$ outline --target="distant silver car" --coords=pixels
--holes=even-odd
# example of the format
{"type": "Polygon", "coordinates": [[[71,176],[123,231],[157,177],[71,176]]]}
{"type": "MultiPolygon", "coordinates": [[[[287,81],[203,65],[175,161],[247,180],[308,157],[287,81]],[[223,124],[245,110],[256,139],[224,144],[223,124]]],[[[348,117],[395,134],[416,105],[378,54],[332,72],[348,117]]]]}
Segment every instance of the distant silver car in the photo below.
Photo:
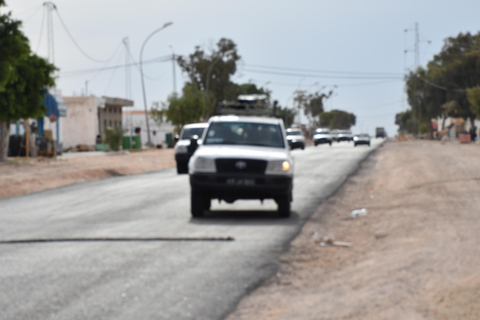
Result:
{"type": "Polygon", "coordinates": [[[364,144],[370,146],[370,136],[367,134],[358,134],[353,137],[354,146],[356,147],[357,145],[364,144]]]}
{"type": "Polygon", "coordinates": [[[316,130],[313,137],[314,143],[315,147],[316,146],[319,144],[323,144],[328,143],[331,147],[332,143],[332,137],[329,129],[325,129],[319,128],[320,129],[316,129],[316,130]]]}
{"type": "Polygon", "coordinates": [[[295,128],[290,128],[286,130],[286,138],[290,148],[291,149],[299,148],[303,150],[305,147],[305,139],[301,129],[295,128]]]}

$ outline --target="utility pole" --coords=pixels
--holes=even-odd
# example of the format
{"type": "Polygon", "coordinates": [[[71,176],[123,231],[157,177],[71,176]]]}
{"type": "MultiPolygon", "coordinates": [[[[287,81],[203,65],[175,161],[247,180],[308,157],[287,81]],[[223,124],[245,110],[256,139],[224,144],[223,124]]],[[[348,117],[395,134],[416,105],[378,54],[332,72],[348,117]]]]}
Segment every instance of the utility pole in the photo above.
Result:
{"type": "MultiPolygon", "coordinates": [[[[419,28],[419,24],[417,23],[416,22],[413,30],[415,34],[414,37],[414,50],[413,48],[414,56],[414,68],[417,69],[420,65],[420,51],[419,28]]],[[[407,52],[412,51],[412,50],[405,49],[404,52],[405,56],[404,60],[405,58],[404,64],[406,64],[406,58],[407,52]]],[[[412,31],[412,29],[404,29],[405,33],[409,32],[407,31],[412,31]]],[[[405,65],[405,73],[407,69],[405,65]]],[[[427,42],[430,43],[430,41],[427,42]]]]}
{"type": "Polygon", "coordinates": [[[173,50],[173,48],[170,44],[170,47],[172,51],[172,57],[173,75],[173,91],[175,95],[177,93],[176,86],[176,57],[173,50]]]}
{"type": "Polygon", "coordinates": [[[47,24],[48,56],[48,61],[53,64],[54,62],[54,46],[53,27],[53,21],[52,14],[53,10],[56,10],[56,7],[54,3],[50,2],[46,2],[43,4],[47,9],[47,24]]]}
{"type": "MultiPolygon", "coordinates": [[[[125,79],[125,95],[126,99],[131,99],[132,95],[131,88],[131,79],[130,60],[130,56],[129,39],[130,38],[126,37],[123,39],[123,43],[125,47],[125,66],[126,64],[125,72],[126,70],[125,79]]],[[[134,140],[133,139],[133,113],[131,109],[129,112],[129,120],[130,142],[130,149],[133,149],[134,140]]]]}
{"type": "Polygon", "coordinates": [[[415,66],[416,70],[418,68],[420,63],[419,62],[419,55],[420,57],[419,50],[419,30],[418,23],[415,23],[415,44],[414,48],[415,56],[415,66]]]}

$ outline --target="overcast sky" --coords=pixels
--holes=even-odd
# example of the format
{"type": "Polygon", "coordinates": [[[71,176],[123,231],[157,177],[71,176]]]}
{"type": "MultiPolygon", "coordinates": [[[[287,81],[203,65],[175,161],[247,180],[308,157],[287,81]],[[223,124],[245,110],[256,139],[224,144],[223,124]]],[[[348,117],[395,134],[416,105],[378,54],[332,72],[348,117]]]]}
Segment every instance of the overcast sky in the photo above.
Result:
{"type": "MultiPolygon", "coordinates": [[[[445,38],[455,36],[462,32],[478,33],[480,26],[480,0],[400,0],[341,0],[337,1],[305,0],[290,1],[278,0],[212,0],[206,1],[184,0],[159,1],[143,0],[130,1],[116,0],[53,0],[57,8],[53,15],[54,62],[60,70],[57,86],[65,96],[85,94],[88,81],[88,93],[100,96],[128,97],[129,91],[137,109],[143,108],[140,74],[134,66],[130,68],[132,86],[128,86],[126,68],[108,68],[126,63],[126,52],[121,40],[128,37],[133,58],[138,61],[142,44],[153,31],[168,22],[174,23],[153,36],[144,48],[143,61],[165,57],[172,54],[187,55],[193,52],[196,45],[210,49],[223,37],[235,41],[241,59],[233,81],[239,83],[253,82],[272,91],[272,97],[285,106],[293,107],[292,94],[297,88],[311,92],[334,89],[335,95],[325,103],[327,110],[339,109],[354,113],[357,117],[357,125],[352,129],[356,132],[362,131],[373,134],[376,126],[384,126],[391,137],[396,133],[395,114],[408,108],[404,91],[403,73],[414,66],[415,23],[419,28],[419,63],[424,66],[441,48],[445,38]],[[62,20],[79,48],[70,38],[62,24],[62,20]]],[[[5,0],[14,18],[24,21],[23,30],[29,39],[32,50],[44,57],[48,57],[47,26],[43,0],[5,0]]],[[[147,104],[157,101],[165,101],[174,90],[172,61],[145,63],[147,104]]],[[[186,78],[176,66],[176,88],[180,91],[186,78]]]]}

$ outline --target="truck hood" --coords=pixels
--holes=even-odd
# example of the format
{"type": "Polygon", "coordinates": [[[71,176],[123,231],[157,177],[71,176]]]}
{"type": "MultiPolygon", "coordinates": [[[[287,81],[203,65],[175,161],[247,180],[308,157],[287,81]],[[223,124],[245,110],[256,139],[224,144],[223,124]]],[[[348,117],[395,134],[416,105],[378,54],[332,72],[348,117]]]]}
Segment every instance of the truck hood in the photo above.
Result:
{"type": "Polygon", "coordinates": [[[260,159],[269,161],[276,160],[288,160],[293,161],[293,160],[288,149],[267,147],[247,146],[218,145],[217,145],[203,145],[198,147],[194,154],[194,157],[203,157],[215,159],[222,158],[260,159]]]}

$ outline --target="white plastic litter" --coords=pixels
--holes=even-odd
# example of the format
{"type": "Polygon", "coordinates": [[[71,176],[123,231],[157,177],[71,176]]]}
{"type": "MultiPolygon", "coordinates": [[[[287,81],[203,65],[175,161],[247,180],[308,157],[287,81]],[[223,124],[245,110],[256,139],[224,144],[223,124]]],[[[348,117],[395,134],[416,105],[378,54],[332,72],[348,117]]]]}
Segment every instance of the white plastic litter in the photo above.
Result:
{"type": "Polygon", "coordinates": [[[364,216],[367,215],[367,209],[365,208],[361,208],[363,209],[356,209],[352,211],[351,211],[349,216],[352,218],[356,218],[360,216],[364,216]]]}

